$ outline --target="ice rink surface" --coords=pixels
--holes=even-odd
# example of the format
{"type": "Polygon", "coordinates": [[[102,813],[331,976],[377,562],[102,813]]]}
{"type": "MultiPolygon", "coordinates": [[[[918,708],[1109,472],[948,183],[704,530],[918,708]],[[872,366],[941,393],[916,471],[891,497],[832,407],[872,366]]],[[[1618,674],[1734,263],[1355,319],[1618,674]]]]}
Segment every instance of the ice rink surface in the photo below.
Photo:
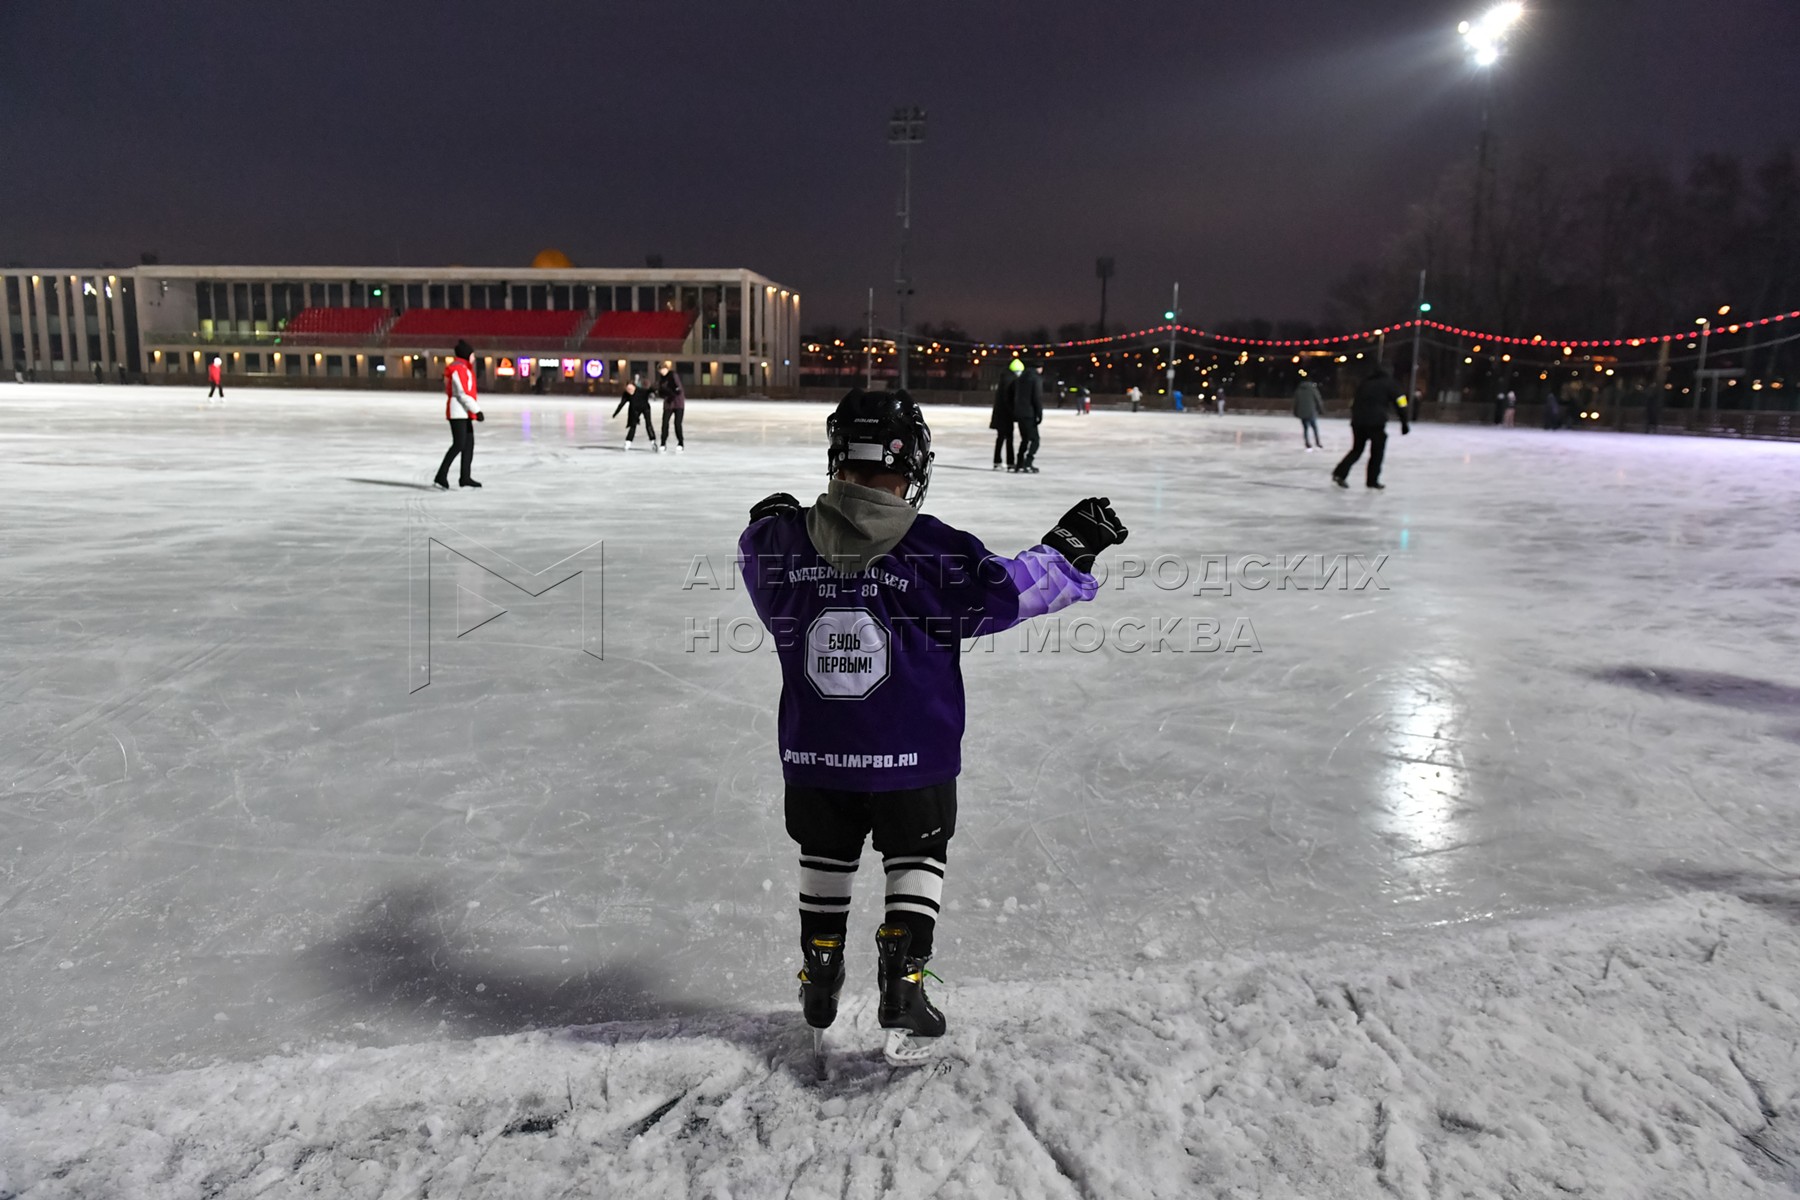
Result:
{"type": "MultiPolygon", "coordinates": [[[[0,823],[0,1084],[50,1088],[324,1045],[385,1045],[609,1020],[791,1007],[796,953],[793,851],[782,829],[773,718],[779,675],[769,647],[757,648],[731,562],[748,505],[775,489],[810,498],[823,486],[822,405],[692,402],[686,456],[624,453],[610,401],[495,397],[477,437],[478,492],[428,489],[447,437],[435,396],[248,391],[209,407],[195,390],[1,386],[0,823]]],[[[1328,486],[1348,428],[1326,421],[1327,452],[1303,454],[1296,421],[1192,414],[1050,413],[1037,477],[992,473],[985,410],[930,410],[940,459],[926,508],[1008,554],[1031,544],[1073,500],[1108,494],[1133,532],[1124,550],[1158,571],[1108,584],[1094,604],[1063,615],[1061,649],[1015,631],[965,657],[970,723],[936,968],[953,1025],[955,982],[1041,980],[1340,943],[1395,944],[1431,927],[1584,911],[1622,900],[1745,889],[1794,872],[1800,685],[1794,600],[1800,580],[1800,445],[1431,425],[1391,438],[1386,493],[1328,486]],[[1227,556],[1237,582],[1229,596],[1194,587],[1205,556],[1227,556]],[[1319,587],[1319,558],[1346,563],[1319,587]]],[[[851,979],[870,976],[879,876],[867,858],[853,918],[851,979]]]]}

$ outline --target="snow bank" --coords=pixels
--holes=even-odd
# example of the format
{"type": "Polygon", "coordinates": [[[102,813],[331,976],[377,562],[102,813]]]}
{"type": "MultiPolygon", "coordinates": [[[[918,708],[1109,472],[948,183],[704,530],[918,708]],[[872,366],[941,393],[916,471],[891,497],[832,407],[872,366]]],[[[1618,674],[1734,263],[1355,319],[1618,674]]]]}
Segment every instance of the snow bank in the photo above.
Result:
{"type": "Polygon", "coordinates": [[[1322,952],[1140,970],[1127,977],[940,988],[954,1031],[933,1068],[895,1072],[881,1065],[867,997],[849,1003],[821,1079],[805,1031],[789,1013],[579,1029],[469,1041],[280,1058],[70,1090],[0,1096],[0,1196],[32,1197],[798,1197],[955,1196],[1088,1197],[1791,1196],[1800,1182],[1800,933],[1793,910],[1708,895],[1625,909],[1322,952]]]}

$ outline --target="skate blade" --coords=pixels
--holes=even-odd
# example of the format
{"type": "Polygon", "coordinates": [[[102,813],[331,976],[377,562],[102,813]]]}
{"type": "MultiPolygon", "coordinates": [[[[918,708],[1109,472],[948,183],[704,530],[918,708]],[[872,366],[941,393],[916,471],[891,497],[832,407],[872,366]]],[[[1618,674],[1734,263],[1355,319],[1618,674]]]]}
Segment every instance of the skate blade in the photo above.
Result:
{"type": "Polygon", "coordinates": [[[918,1037],[906,1030],[894,1029],[888,1030],[884,1053],[884,1057],[889,1064],[896,1067],[918,1066],[928,1062],[935,1056],[938,1039],[918,1037]]]}

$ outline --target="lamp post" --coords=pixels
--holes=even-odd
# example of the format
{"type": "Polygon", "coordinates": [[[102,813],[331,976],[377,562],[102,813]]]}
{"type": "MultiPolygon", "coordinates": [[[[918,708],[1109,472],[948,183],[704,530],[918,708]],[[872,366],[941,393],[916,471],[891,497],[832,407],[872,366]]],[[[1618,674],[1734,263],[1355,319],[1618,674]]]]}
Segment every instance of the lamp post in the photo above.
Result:
{"type": "Polygon", "coordinates": [[[1096,275],[1100,282],[1100,311],[1097,332],[1098,337],[1105,337],[1107,318],[1107,285],[1114,272],[1114,259],[1110,257],[1101,257],[1096,260],[1096,275]]]}
{"type": "Polygon", "coordinates": [[[1525,6],[1517,0],[1509,0],[1491,8],[1474,21],[1462,21],[1458,27],[1471,65],[1480,71],[1482,78],[1481,107],[1477,162],[1471,222],[1471,276],[1475,273],[1479,261],[1491,173],[1491,112],[1494,94],[1494,68],[1503,54],[1508,36],[1523,16],[1525,6]]]}
{"type": "Polygon", "coordinates": [[[1164,314],[1170,325],[1169,359],[1166,368],[1167,392],[1172,406],[1174,402],[1176,369],[1175,362],[1177,347],[1177,330],[1175,322],[1179,320],[1179,281],[1173,284],[1171,308],[1164,314]]]}
{"type": "Polygon", "coordinates": [[[900,239],[895,281],[898,303],[898,355],[899,387],[904,390],[909,386],[909,337],[907,319],[908,301],[913,291],[909,263],[911,161],[913,148],[924,141],[926,112],[918,106],[895,108],[890,120],[888,142],[901,147],[903,160],[903,188],[897,214],[900,219],[900,239]]]}
{"type": "Polygon", "coordinates": [[[1430,311],[1431,305],[1425,299],[1426,280],[1427,272],[1423,268],[1420,272],[1417,308],[1415,315],[1414,332],[1408,398],[1409,404],[1417,402],[1417,389],[1422,331],[1425,314],[1430,311]]]}
{"type": "Polygon", "coordinates": [[[1697,413],[1701,406],[1701,393],[1705,386],[1705,367],[1710,329],[1710,318],[1701,317],[1696,319],[1696,324],[1701,326],[1699,353],[1695,374],[1694,395],[1694,408],[1697,413]]]}
{"type": "MultiPolygon", "coordinates": [[[[1706,387],[1707,377],[1705,366],[1707,356],[1711,323],[1711,319],[1706,317],[1696,318],[1696,324],[1701,327],[1699,353],[1695,375],[1695,411],[1699,410],[1701,389],[1706,387]]],[[[1717,391],[1715,387],[1708,390],[1708,410],[1716,412],[1717,391]]],[[[1717,311],[1720,317],[1727,316],[1731,310],[1731,305],[1721,305],[1717,311]]]]}

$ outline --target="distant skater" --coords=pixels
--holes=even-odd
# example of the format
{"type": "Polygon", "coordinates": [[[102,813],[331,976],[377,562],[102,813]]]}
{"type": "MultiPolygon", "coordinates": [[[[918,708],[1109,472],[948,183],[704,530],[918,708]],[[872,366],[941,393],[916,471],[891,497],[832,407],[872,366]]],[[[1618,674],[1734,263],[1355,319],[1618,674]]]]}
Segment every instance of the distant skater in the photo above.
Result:
{"type": "Polygon", "coordinates": [[[1390,410],[1398,412],[1403,436],[1411,431],[1404,394],[1380,362],[1376,361],[1364,381],[1358,386],[1353,400],[1351,418],[1353,447],[1333,470],[1333,480],[1339,487],[1348,488],[1347,476],[1367,445],[1370,455],[1366,470],[1366,487],[1379,490],[1384,487],[1379,480],[1385,452],[1387,418],[1390,410]]]}
{"type": "Polygon", "coordinates": [[[685,453],[683,425],[686,396],[680,377],[672,363],[665,363],[658,382],[657,393],[662,399],[661,440],[660,449],[667,449],[672,419],[676,442],[676,453],[685,453]]]}
{"type": "Polygon", "coordinates": [[[461,456],[459,486],[477,488],[483,486],[471,476],[474,445],[473,422],[486,420],[477,403],[477,382],[471,362],[473,347],[465,340],[457,343],[452,361],[445,368],[445,415],[451,431],[451,444],[442,461],[434,481],[436,488],[448,490],[448,473],[452,462],[461,456]]]}
{"type": "Polygon", "coordinates": [[[1040,445],[1039,429],[1044,412],[1041,374],[1036,366],[1025,366],[1015,380],[1012,408],[1020,439],[1014,471],[1024,473],[1039,473],[1034,461],[1040,445]]]}
{"type": "Polygon", "coordinates": [[[1316,383],[1309,379],[1304,379],[1299,383],[1294,400],[1294,414],[1302,424],[1304,449],[1310,451],[1323,448],[1316,421],[1322,410],[1322,397],[1316,383]]]}
{"type": "Polygon", "coordinates": [[[216,355],[211,359],[207,369],[210,384],[207,398],[211,400],[216,394],[219,399],[224,400],[224,391],[222,383],[222,359],[216,355]]]}
{"type": "Polygon", "coordinates": [[[1504,427],[1509,428],[1515,427],[1515,423],[1517,403],[1517,393],[1509,384],[1503,395],[1503,415],[1502,422],[1504,427]]]}
{"type": "Polygon", "coordinates": [[[1014,440],[1014,424],[1012,404],[1016,377],[1016,373],[1010,373],[996,385],[989,426],[996,434],[993,465],[994,470],[1000,470],[1003,451],[1005,464],[1010,471],[1015,465],[1014,440]]]}
{"type": "Polygon", "coordinates": [[[633,443],[640,420],[652,449],[660,452],[661,448],[656,439],[649,392],[639,387],[638,377],[634,375],[631,381],[627,383],[612,416],[616,418],[622,409],[627,410],[627,434],[624,449],[629,450],[633,443]]]}

